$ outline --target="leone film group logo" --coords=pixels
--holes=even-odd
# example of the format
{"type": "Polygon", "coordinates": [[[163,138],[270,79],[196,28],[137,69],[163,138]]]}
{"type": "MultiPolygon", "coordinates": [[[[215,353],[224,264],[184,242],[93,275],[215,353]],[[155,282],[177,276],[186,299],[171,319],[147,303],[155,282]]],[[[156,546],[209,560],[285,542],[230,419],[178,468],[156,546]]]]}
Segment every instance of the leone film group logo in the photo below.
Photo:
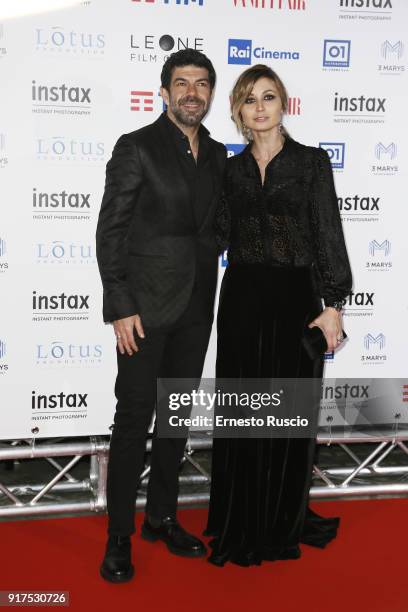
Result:
{"type": "Polygon", "coordinates": [[[370,332],[364,336],[363,340],[364,352],[361,356],[361,362],[366,365],[379,365],[384,364],[387,360],[387,354],[385,350],[386,342],[386,336],[381,332],[377,334],[370,332]]]}
{"type": "Polygon", "coordinates": [[[375,145],[374,152],[376,163],[371,164],[370,168],[372,175],[383,176],[394,176],[400,171],[397,162],[396,164],[398,150],[395,142],[386,143],[380,142],[375,145]]]}
{"type": "Polygon", "coordinates": [[[391,270],[393,265],[391,258],[391,243],[387,238],[381,241],[374,239],[369,242],[368,248],[370,259],[366,261],[365,267],[368,272],[387,272],[391,270]]]}
{"type": "Polygon", "coordinates": [[[63,221],[89,221],[92,217],[91,213],[94,212],[90,193],[77,192],[73,192],[62,189],[54,192],[44,191],[40,191],[38,187],[33,187],[31,202],[32,204],[32,218],[36,221],[58,220],[63,221]]]}
{"type": "Polygon", "coordinates": [[[47,115],[68,115],[73,117],[86,116],[90,116],[92,107],[91,104],[92,93],[90,87],[84,87],[76,85],[67,85],[66,83],[56,84],[44,84],[32,79],[31,89],[32,113],[47,115]]]}
{"type": "Polygon", "coordinates": [[[104,34],[95,32],[86,32],[74,30],[69,30],[59,26],[52,26],[54,27],[36,28],[34,34],[35,38],[34,42],[36,51],[56,57],[64,56],[85,58],[100,57],[104,55],[106,43],[104,34]]]}
{"type": "Polygon", "coordinates": [[[339,210],[343,221],[348,223],[355,222],[378,222],[380,217],[381,205],[381,197],[368,195],[361,196],[357,194],[354,195],[338,197],[339,210]]]}
{"type": "Polygon", "coordinates": [[[196,51],[205,52],[204,43],[204,38],[199,36],[166,34],[161,35],[147,34],[143,36],[135,34],[131,34],[130,39],[130,61],[144,63],[164,63],[168,58],[171,53],[188,48],[198,50],[196,51]]]}
{"type": "Polygon", "coordinates": [[[66,136],[54,136],[50,137],[40,137],[35,140],[35,148],[36,160],[41,161],[63,163],[100,164],[105,161],[105,143],[98,140],[92,139],[77,138],[66,136]]]}
{"type": "Polygon", "coordinates": [[[34,253],[35,261],[38,265],[58,268],[64,266],[76,266],[84,268],[88,268],[96,265],[96,257],[94,244],[86,244],[78,242],[70,242],[62,240],[57,240],[38,243],[34,245],[34,253]]]}
{"type": "Polygon", "coordinates": [[[381,74],[400,76],[405,73],[406,67],[403,61],[405,48],[403,43],[401,40],[393,42],[386,40],[380,45],[380,63],[377,64],[377,71],[381,74]]]}
{"type": "Polygon", "coordinates": [[[68,321],[88,321],[92,312],[91,305],[91,298],[90,294],[72,293],[64,291],[55,293],[43,293],[38,290],[33,290],[31,299],[32,317],[32,322],[59,322],[64,324],[68,321]]]}
{"type": "Polygon", "coordinates": [[[4,375],[8,372],[9,368],[9,365],[6,360],[7,353],[7,349],[6,342],[2,339],[0,337],[0,376],[4,375]]]}
{"type": "Polygon", "coordinates": [[[393,0],[337,0],[339,8],[339,18],[348,21],[357,21],[361,20],[374,22],[383,21],[387,21],[392,20],[393,0]]]}
{"type": "Polygon", "coordinates": [[[35,346],[34,357],[35,364],[40,367],[51,368],[81,367],[99,367],[102,362],[103,352],[102,345],[90,343],[85,344],[58,340],[51,340],[35,346]]]}

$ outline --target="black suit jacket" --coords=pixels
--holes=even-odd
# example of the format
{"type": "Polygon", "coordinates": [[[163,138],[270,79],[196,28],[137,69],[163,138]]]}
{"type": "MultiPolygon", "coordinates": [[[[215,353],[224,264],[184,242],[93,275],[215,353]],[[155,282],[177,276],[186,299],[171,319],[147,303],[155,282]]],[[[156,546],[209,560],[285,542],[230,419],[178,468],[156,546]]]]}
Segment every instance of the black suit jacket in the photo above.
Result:
{"type": "Polygon", "coordinates": [[[180,167],[175,144],[168,129],[166,116],[162,115],[152,124],[120,137],[114,148],[112,156],[106,167],[106,181],[96,234],[97,259],[104,289],[103,317],[106,322],[140,313],[143,324],[148,327],[158,327],[175,322],[185,309],[191,296],[198,268],[200,281],[206,288],[202,293],[203,311],[212,314],[217,277],[218,259],[213,226],[215,209],[220,196],[226,153],[224,145],[211,139],[209,159],[213,181],[213,194],[204,218],[198,224],[193,215],[190,189],[180,167]]]}

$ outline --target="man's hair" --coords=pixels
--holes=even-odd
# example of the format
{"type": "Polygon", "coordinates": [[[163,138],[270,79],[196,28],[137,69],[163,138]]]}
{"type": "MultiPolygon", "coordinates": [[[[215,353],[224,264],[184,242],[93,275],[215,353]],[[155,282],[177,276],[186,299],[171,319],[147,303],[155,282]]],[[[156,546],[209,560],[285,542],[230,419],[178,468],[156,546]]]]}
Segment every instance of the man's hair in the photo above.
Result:
{"type": "Polygon", "coordinates": [[[169,91],[172,75],[174,68],[192,65],[197,67],[204,68],[208,70],[210,88],[213,89],[216,81],[216,73],[213,65],[206,55],[194,49],[187,48],[171,54],[166,61],[161,72],[161,86],[169,91]]]}

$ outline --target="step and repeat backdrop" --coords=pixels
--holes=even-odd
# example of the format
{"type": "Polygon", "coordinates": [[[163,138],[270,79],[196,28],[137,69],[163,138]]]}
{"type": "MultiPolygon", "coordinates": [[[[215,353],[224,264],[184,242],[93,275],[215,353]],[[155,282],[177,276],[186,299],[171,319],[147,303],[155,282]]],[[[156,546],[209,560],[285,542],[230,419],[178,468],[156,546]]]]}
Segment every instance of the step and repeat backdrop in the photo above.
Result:
{"type": "MultiPolygon", "coordinates": [[[[345,305],[344,326],[350,339],[337,353],[326,355],[326,378],[403,378],[407,373],[408,328],[407,323],[407,191],[403,180],[407,165],[407,45],[408,1],[402,0],[96,0],[60,3],[43,1],[37,13],[35,1],[28,4],[32,14],[11,14],[0,8],[0,435],[2,439],[99,434],[109,433],[115,406],[113,391],[116,369],[115,344],[112,327],[102,323],[102,292],[96,263],[94,235],[105,180],[105,167],[118,136],[153,122],[163,110],[159,74],[169,53],[188,47],[203,51],[212,59],[219,77],[213,104],[205,123],[214,138],[225,143],[230,157],[240,151],[244,145],[230,118],[229,93],[238,74],[253,63],[266,63],[279,73],[290,93],[290,106],[284,122],[293,138],[303,143],[325,148],[330,154],[354,278],[354,288],[345,305]]],[[[204,372],[205,377],[214,376],[215,336],[213,332],[204,372]]],[[[220,258],[220,277],[227,262],[220,258]]]]}

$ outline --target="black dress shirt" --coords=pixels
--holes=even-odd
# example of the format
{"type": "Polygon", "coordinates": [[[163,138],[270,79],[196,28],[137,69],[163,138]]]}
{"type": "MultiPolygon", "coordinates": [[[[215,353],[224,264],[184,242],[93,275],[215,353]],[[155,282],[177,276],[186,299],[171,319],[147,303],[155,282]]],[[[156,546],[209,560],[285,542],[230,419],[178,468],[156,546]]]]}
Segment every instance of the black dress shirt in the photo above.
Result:
{"type": "Polygon", "coordinates": [[[307,147],[287,137],[281,150],[266,167],[263,186],[259,168],[249,145],[239,154],[227,160],[223,197],[218,208],[216,223],[217,240],[221,249],[228,248],[228,263],[260,263],[281,266],[311,266],[315,268],[320,297],[324,299],[326,307],[342,300],[349,294],[352,284],[352,279],[335,189],[330,161],[326,151],[319,148],[307,147]]]}

